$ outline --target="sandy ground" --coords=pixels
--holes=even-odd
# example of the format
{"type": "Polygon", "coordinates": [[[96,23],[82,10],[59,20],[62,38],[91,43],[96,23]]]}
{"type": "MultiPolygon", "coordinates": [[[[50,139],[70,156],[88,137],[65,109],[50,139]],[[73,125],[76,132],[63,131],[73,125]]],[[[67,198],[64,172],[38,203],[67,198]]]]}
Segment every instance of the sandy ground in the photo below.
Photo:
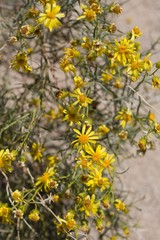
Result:
{"type": "MultiPolygon", "coordinates": [[[[137,224],[137,228],[133,230],[129,239],[132,240],[160,240],[160,142],[157,141],[156,147],[156,151],[148,152],[144,157],[132,159],[125,162],[125,169],[130,168],[127,172],[123,174],[122,179],[124,183],[124,187],[132,192],[136,192],[135,199],[140,199],[135,205],[139,208],[133,211],[133,215],[135,219],[138,219],[137,224]]],[[[160,0],[129,0],[124,4],[123,9],[124,9],[123,13],[119,18],[117,22],[118,26],[124,31],[128,30],[135,26],[139,26],[142,32],[143,32],[143,36],[141,37],[142,49],[145,50],[149,49],[152,44],[160,37],[160,0]]],[[[151,96],[146,100],[150,103],[155,99],[154,107],[160,112],[160,92],[156,92],[152,91],[151,96]],[[156,98],[152,97],[156,94],[156,98]]],[[[157,53],[152,55],[152,62],[160,61],[160,40],[153,52],[157,53]]],[[[156,113],[158,119],[160,119],[160,114],[156,113]]]]}

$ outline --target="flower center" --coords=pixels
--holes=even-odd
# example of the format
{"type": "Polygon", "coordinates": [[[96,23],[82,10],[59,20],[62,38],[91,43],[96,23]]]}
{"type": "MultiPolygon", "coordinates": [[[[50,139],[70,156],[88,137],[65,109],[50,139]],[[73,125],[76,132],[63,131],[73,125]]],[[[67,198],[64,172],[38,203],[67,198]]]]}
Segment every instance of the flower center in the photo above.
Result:
{"type": "Polygon", "coordinates": [[[126,51],[126,46],[125,45],[121,45],[120,47],[119,45],[119,49],[120,53],[125,53],[126,51]]]}
{"type": "Polygon", "coordinates": [[[79,136],[79,141],[81,144],[85,144],[88,143],[88,136],[85,134],[83,134],[79,136]]]}
{"type": "Polygon", "coordinates": [[[86,101],[86,96],[83,94],[82,93],[79,97],[80,102],[83,103],[86,101]]]}
{"type": "Polygon", "coordinates": [[[99,153],[94,153],[92,156],[93,161],[97,161],[100,160],[101,156],[99,153]]]}
{"type": "Polygon", "coordinates": [[[44,173],[42,177],[41,178],[41,182],[45,183],[49,178],[49,174],[48,173],[44,173]]]}
{"type": "Polygon", "coordinates": [[[52,12],[48,12],[47,14],[47,18],[55,19],[53,18],[55,18],[55,14],[52,12]]]}

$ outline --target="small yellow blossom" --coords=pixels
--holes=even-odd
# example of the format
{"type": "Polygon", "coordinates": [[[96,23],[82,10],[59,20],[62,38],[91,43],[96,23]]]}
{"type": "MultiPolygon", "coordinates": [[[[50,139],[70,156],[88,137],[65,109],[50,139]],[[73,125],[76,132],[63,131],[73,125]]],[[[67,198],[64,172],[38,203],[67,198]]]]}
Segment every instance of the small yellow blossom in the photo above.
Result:
{"type": "Polygon", "coordinates": [[[122,13],[122,9],[123,10],[121,6],[118,4],[113,4],[115,3],[111,4],[109,9],[110,11],[111,12],[117,14],[118,14],[122,13]]]}
{"type": "Polygon", "coordinates": [[[97,131],[99,135],[103,135],[102,136],[107,134],[110,130],[106,125],[101,125],[99,126],[97,131]]]}
{"type": "Polygon", "coordinates": [[[95,215],[96,215],[96,214],[98,210],[98,208],[100,204],[100,202],[95,202],[95,196],[93,193],[91,197],[88,195],[83,199],[83,205],[80,209],[80,211],[84,211],[87,218],[88,217],[92,214],[95,215]]]}
{"type": "Polygon", "coordinates": [[[147,137],[145,137],[147,136],[143,137],[139,140],[138,145],[139,148],[141,152],[145,153],[147,148],[147,142],[148,144],[147,137]]]}
{"type": "Polygon", "coordinates": [[[39,16],[38,21],[39,23],[43,23],[45,27],[47,27],[51,32],[53,28],[57,28],[62,25],[60,21],[58,20],[60,19],[64,17],[65,17],[64,13],[60,13],[61,7],[55,3],[49,4],[51,3],[47,3],[44,8],[44,13],[40,13],[39,16]]]}
{"type": "Polygon", "coordinates": [[[4,224],[5,223],[9,224],[12,223],[11,216],[11,212],[12,214],[11,208],[8,207],[7,204],[0,203],[0,221],[4,224]]]}
{"type": "Polygon", "coordinates": [[[97,163],[101,161],[99,160],[101,160],[107,155],[106,150],[105,148],[100,145],[97,145],[96,149],[94,151],[93,148],[90,146],[86,147],[85,151],[88,152],[86,153],[90,155],[87,155],[87,158],[92,159],[92,161],[97,163]]]}
{"type": "Polygon", "coordinates": [[[131,75],[131,80],[135,82],[139,77],[141,73],[143,70],[143,62],[140,58],[140,55],[138,54],[134,56],[133,60],[129,63],[128,64],[127,69],[127,73],[130,77],[131,75]]]}
{"type": "Polygon", "coordinates": [[[154,122],[155,120],[155,114],[151,112],[150,111],[148,118],[149,120],[154,122]]]}
{"type": "Polygon", "coordinates": [[[42,158],[45,147],[44,149],[41,145],[34,142],[32,145],[31,155],[33,156],[33,160],[38,160],[39,162],[42,158]]]}
{"type": "Polygon", "coordinates": [[[78,98],[77,99],[73,104],[73,105],[77,105],[79,102],[80,106],[84,107],[88,107],[89,106],[87,105],[92,103],[92,99],[87,97],[85,93],[82,93],[80,89],[78,88],[74,90],[74,93],[71,93],[70,96],[74,98],[78,98]]]}
{"type": "Polygon", "coordinates": [[[15,150],[9,151],[11,150],[8,149],[4,150],[0,150],[0,169],[5,172],[7,171],[10,172],[12,171],[12,162],[16,159],[17,153],[17,151],[15,150]]]}
{"type": "Polygon", "coordinates": [[[112,170],[113,172],[114,168],[112,165],[115,161],[115,159],[114,154],[107,154],[104,159],[101,163],[102,168],[109,170],[112,170]]]}
{"type": "Polygon", "coordinates": [[[132,121],[132,114],[131,110],[127,109],[122,109],[122,110],[118,112],[118,114],[115,119],[120,121],[120,125],[122,126],[123,129],[125,127],[127,123],[131,123],[132,121]]]}
{"type": "Polygon", "coordinates": [[[110,185],[109,179],[106,177],[104,177],[102,176],[103,168],[97,169],[99,168],[94,168],[90,170],[92,171],[88,174],[88,181],[87,179],[86,184],[89,188],[90,189],[95,190],[95,188],[99,188],[101,192],[108,188],[110,185]]]}
{"type": "Polygon", "coordinates": [[[36,222],[40,220],[39,211],[37,209],[33,209],[35,210],[32,210],[28,216],[29,220],[34,221],[32,222],[36,222]]]}
{"type": "Polygon", "coordinates": [[[87,83],[87,82],[83,80],[80,76],[76,76],[75,75],[74,80],[75,89],[79,88],[83,88],[87,83]]]}
{"type": "Polygon", "coordinates": [[[151,54],[150,53],[142,59],[143,61],[143,69],[147,71],[150,71],[153,64],[152,63],[150,59],[149,61],[149,58],[151,54]]]}
{"type": "Polygon", "coordinates": [[[77,167],[79,167],[83,169],[89,169],[89,168],[91,165],[91,163],[88,159],[83,151],[80,151],[80,155],[75,159],[77,161],[76,166],[77,167]]]}
{"type": "Polygon", "coordinates": [[[51,168],[47,168],[45,172],[44,172],[42,176],[38,177],[36,184],[37,187],[45,188],[44,189],[46,192],[52,188],[56,188],[57,187],[57,183],[54,179],[55,171],[53,167],[49,167],[51,168]]]}
{"type": "Polygon", "coordinates": [[[47,157],[48,164],[46,165],[50,167],[56,166],[55,165],[59,158],[57,157],[59,156],[50,155],[48,156],[47,157]]]}
{"type": "Polygon", "coordinates": [[[154,128],[156,132],[156,133],[160,134],[160,124],[159,123],[155,123],[154,128]]]}
{"type": "Polygon", "coordinates": [[[63,110],[64,115],[65,113],[64,121],[65,121],[69,122],[69,126],[72,126],[74,124],[81,125],[81,122],[84,117],[84,115],[80,113],[81,108],[80,106],[76,107],[72,104],[73,105],[68,105],[68,108],[63,110]]]}
{"type": "Polygon", "coordinates": [[[77,20],[84,19],[89,20],[87,21],[92,21],[96,19],[97,15],[95,11],[90,7],[88,7],[85,5],[81,5],[83,12],[83,14],[77,18],[77,20]]]}
{"type": "Polygon", "coordinates": [[[82,128],[81,132],[77,129],[73,129],[74,131],[77,135],[76,137],[77,139],[72,142],[72,143],[74,147],[74,148],[78,148],[79,151],[83,149],[85,149],[92,144],[95,144],[97,139],[98,139],[98,136],[94,133],[96,132],[92,131],[92,126],[88,127],[85,125],[83,125],[82,128]]]}
{"type": "Polygon", "coordinates": [[[113,77],[108,71],[107,69],[103,74],[102,72],[101,79],[101,80],[107,83],[111,80],[113,79],[113,77]]]}
{"type": "Polygon", "coordinates": [[[74,215],[73,211],[68,211],[65,217],[65,221],[66,221],[65,225],[68,231],[69,230],[70,231],[75,229],[76,227],[76,223],[75,218],[74,220],[75,214],[74,215]]]}
{"type": "Polygon", "coordinates": [[[22,202],[23,198],[22,194],[19,190],[15,190],[15,191],[11,193],[11,195],[14,201],[18,203],[18,202],[22,202]]]}
{"type": "Polygon", "coordinates": [[[17,71],[18,71],[22,68],[23,71],[28,73],[29,72],[33,71],[32,70],[32,69],[28,64],[28,58],[26,52],[21,52],[23,53],[18,52],[11,61],[11,68],[17,71]]]}
{"type": "Polygon", "coordinates": [[[76,49],[73,47],[71,48],[65,48],[64,51],[65,55],[69,58],[73,58],[78,57],[80,56],[80,52],[76,49]]]}
{"type": "Polygon", "coordinates": [[[120,199],[116,199],[114,203],[115,208],[119,211],[125,211],[126,210],[126,206],[124,202],[123,203],[120,199]]]}
{"type": "Polygon", "coordinates": [[[69,60],[67,56],[64,56],[60,61],[60,68],[65,72],[70,72],[70,71],[75,73],[76,72],[76,68],[75,67],[72,63],[71,60],[69,60]]]}
{"type": "Polygon", "coordinates": [[[155,89],[160,89],[160,78],[157,76],[153,76],[152,79],[152,87],[157,88],[155,89]]]}
{"type": "Polygon", "coordinates": [[[124,37],[125,38],[121,38],[119,42],[116,38],[115,40],[114,55],[114,61],[117,61],[125,66],[129,62],[133,59],[133,55],[135,51],[135,47],[133,42],[128,39],[124,37]]]}

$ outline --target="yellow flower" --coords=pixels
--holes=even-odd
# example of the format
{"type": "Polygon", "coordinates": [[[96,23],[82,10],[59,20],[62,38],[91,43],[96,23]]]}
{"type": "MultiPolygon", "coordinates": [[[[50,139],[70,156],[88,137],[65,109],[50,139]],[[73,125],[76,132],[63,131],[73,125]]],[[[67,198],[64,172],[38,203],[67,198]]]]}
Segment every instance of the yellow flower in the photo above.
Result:
{"type": "Polygon", "coordinates": [[[143,62],[140,58],[140,55],[138,54],[136,55],[135,55],[132,61],[130,61],[132,62],[128,64],[127,69],[127,73],[130,77],[131,75],[131,80],[135,82],[139,77],[141,73],[143,70],[143,62]]]}
{"type": "Polygon", "coordinates": [[[39,16],[38,21],[39,23],[43,23],[45,27],[47,27],[51,32],[53,28],[59,28],[57,27],[61,26],[61,22],[58,20],[64,17],[65,16],[64,13],[59,13],[61,8],[58,4],[57,6],[56,3],[50,4],[51,3],[47,3],[44,8],[44,13],[40,13],[39,16]]]}
{"type": "Polygon", "coordinates": [[[120,124],[122,127],[123,129],[125,127],[127,123],[132,121],[132,112],[128,109],[122,109],[122,110],[118,112],[118,114],[115,119],[118,120],[122,121],[120,123],[120,124]]]}
{"type": "Polygon", "coordinates": [[[11,152],[7,149],[5,150],[0,150],[0,169],[3,169],[1,170],[5,172],[7,171],[11,172],[12,170],[12,162],[16,159],[17,153],[17,151],[16,150],[12,150],[11,152]]]}
{"type": "Polygon", "coordinates": [[[74,147],[74,148],[78,148],[79,151],[83,149],[85,149],[91,145],[89,144],[95,144],[97,139],[98,139],[98,136],[94,133],[96,132],[92,131],[92,126],[91,126],[87,128],[86,125],[84,125],[83,124],[82,129],[81,133],[78,129],[73,129],[77,134],[76,138],[78,138],[72,142],[72,143],[74,147]]]}
{"type": "Polygon", "coordinates": [[[113,79],[113,76],[109,73],[108,73],[107,69],[103,74],[102,72],[101,79],[101,80],[107,83],[108,82],[113,79]]]}
{"type": "Polygon", "coordinates": [[[70,211],[66,214],[65,219],[66,223],[65,223],[67,230],[71,231],[72,230],[76,228],[76,222],[74,218],[74,213],[71,211],[70,211]]]}
{"type": "Polygon", "coordinates": [[[47,166],[52,167],[55,165],[59,158],[57,157],[59,156],[50,155],[46,157],[48,158],[47,159],[48,163],[47,166]]]}
{"type": "Polygon", "coordinates": [[[45,148],[43,148],[40,144],[34,143],[32,144],[32,148],[31,155],[32,155],[34,160],[36,160],[40,161],[43,155],[43,152],[45,148]]]}
{"type": "Polygon", "coordinates": [[[84,115],[80,113],[81,108],[79,107],[75,107],[72,105],[68,105],[68,108],[63,110],[64,115],[65,113],[64,121],[68,121],[69,122],[69,126],[72,126],[74,124],[81,125],[81,122],[84,116],[84,115]]]}
{"type": "Polygon", "coordinates": [[[53,176],[55,175],[55,171],[53,167],[49,167],[51,168],[47,168],[45,172],[44,172],[42,176],[38,177],[36,184],[36,186],[43,188],[44,188],[44,189],[46,192],[52,188],[56,188],[57,187],[57,183],[58,182],[54,181],[53,176]]]}
{"type": "Polygon", "coordinates": [[[82,4],[81,6],[83,11],[83,14],[77,18],[77,20],[84,19],[84,18],[89,21],[92,21],[96,19],[97,15],[96,13],[92,8],[88,7],[87,6],[82,4]]]}
{"type": "Polygon", "coordinates": [[[93,148],[90,146],[89,146],[84,150],[90,155],[88,156],[87,157],[92,159],[93,162],[99,162],[101,160],[107,155],[106,150],[105,148],[100,145],[98,145],[94,151],[93,148]]]}
{"type": "Polygon", "coordinates": [[[91,165],[91,163],[85,155],[86,154],[82,151],[80,151],[80,156],[79,156],[74,160],[78,160],[77,161],[76,167],[79,167],[83,169],[89,169],[89,168],[91,165]]]}
{"type": "Polygon", "coordinates": [[[103,177],[102,174],[103,168],[97,169],[99,168],[94,168],[90,170],[92,171],[90,172],[92,173],[88,174],[88,179],[86,183],[86,185],[90,188],[88,189],[96,190],[94,189],[98,187],[101,190],[99,191],[103,191],[110,186],[110,183],[108,178],[107,177],[103,177]]]}
{"type": "Polygon", "coordinates": [[[79,88],[83,88],[86,84],[86,81],[82,81],[84,80],[79,76],[75,76],[74,79],[74,81],[75,89],[79,88]]]}
{"type": "Polygon", "coordinates": [[[120,41],[117,41],[117,39],[115,39],[114,56],[114,61],[118,61],[119,62],[125,66],[126,66],[127,63],[133,59],[133,55],[135,51],[135,47],[133,42],[132,42],[126,38],[121,38],[120,41]]]}
{"type": "Polygon", "coordinates": [[[153,76],[152,79],[152,86],[157,89],[160,89],[160,78],[157,76],[153,76]]]}
{"type": "Polygon", "coordinates": [[[95,215],[96,215],[96,214],[98,210],[98,208],[100,204],[100,202],[95,202],[95,196],[93,193],[91,197],[88,195],[83,199],[83,205],[80,209],[80,211],[84,211],[87,218],[88,217],[92,214],[95,215]]]}
{"type": "Polygon", "coordinates": [[[76,68],[75,67],[72,63],[68,58],[69,57],[65,56],[60,60],[59,64],[60,62],[60,68],[65,72],[70,72],[68,71],[75,72],[76,72],[76,68]]]}
{"type": "Polygon", "coordinates": [[[135,38],[139,37],[143,34],[142,33],[138,26],[135,26],[132,30],[132,36],[134,36],[133,41],[134,39],[135,38]]]}
{"type": "Polygon", "coordinates": [[[12,222],[11,217],[11,208],[8,207],[7,204],[0,203],[0,219],[2,223],[6,223],[10,224],[12,222]]]}
{"type": "Polygon", "coordinates": [[[159,123],[155,123],[154,128],[156,132],[156,133],[160,134],[160,124],[159,123]]]}
{"type": "Polygon", "coordinates": [[[39,211],[37,209],[33,209],[35,210],[32,210],[28,216],[29,220],[34,221],[32,222],[36,222],[40,220],[39,211]]]}
{"type": "Polygon", "coordinates": [[[99,135],[105,135],[111,130],[105,125],[101,125],[98,127],[98,131],[97,131],[99,135]]]}
{"type": "Polygon", "coordinates": [[[80,52],[76,49],[73,47],[71,48],[65,48],[64,51],[65,55],[69,58],[73,58],[78,57],[80,56],[80,52]]]}
{"type": "Polygon", "coordinates": [[[11,68],[17,71],[18,71],[22,68],[23,71],[28,73],[28,72],[32,71],[32,69],[28,64],[28,58],[26,54],[26,52],[21,52],[23,53],[18,52],[11,61],[11,68]]]}
{"type": "Polygon", "coordinates": [[[150,71],[153,64],[152,63],[149,59],[149,56],[152,54],[149,53],[148,55],[143,58],[143,69],[147,71],[150,71]]]}
{"type": "Polygon", "coordinates": [[[78,88],[74,90],[74,93],[71,93],[70,96],[78,99],[73,103],[73,105],[77,105],[78,103],[83,107],[87,107],[89,106],[87,105],[92,103],[92,99],[87,97],[85,93],[82,93],[80,89],[78,88]]]}
{"type": "Polygon", "coordinates": [[[11,193],[11,195],[14,201],[18,203],[18,202],[22,202],[23,199],[22,194],[19,190],[15,190],[15,191],[11,193]]]}
{"type": "Polygon", "coordinates": [[[115,160],[114,155],[112,154],[107,154],[103,161],[102,160],[101,165],[104,169],[113,170],[114,169],[112,165],[113,162],[114,164],[115,160]]]}
{"type": "Polygon", "coordinates": [[[126,207],[125,203],[123,203],[120,199],[116,199],[114,203],[115,208],[119,211],[125,211],[126,209],[126,207]]]}

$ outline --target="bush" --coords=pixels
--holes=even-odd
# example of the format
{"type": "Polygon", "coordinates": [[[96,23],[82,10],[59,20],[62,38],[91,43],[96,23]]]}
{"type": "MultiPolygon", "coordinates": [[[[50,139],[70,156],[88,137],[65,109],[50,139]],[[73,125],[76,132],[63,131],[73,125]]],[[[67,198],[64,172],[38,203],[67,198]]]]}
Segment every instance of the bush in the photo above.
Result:
{"type": "Polygon", "coordinates": [[[0,161],[1,178],[0,207],[0,218],[3,228],[0,232],[1,239],[78,239],[88,239],[93,234],[97,234],[97,239],[127,239],[129,235],[129,230],[134,224],[130,219],[130,210],[133,204],[125,202],[129,192],[124,192],[122,186],[114,182],[121,177],[116,170],[122,161],[133,156],[128,149],[136,147],[136,154],[144,155],[148,149],[155,149],[154,138],[160,138],[160,124],[155,120],[155,116],[150,109],[154,110],[139,92],[146,87],[160,88],[160,79],[156,73],[160,67],[160,62],[153,64],[150,59],[150,53],[141,52],[140,43],[136,40],[143,34],[137,25],[127,33],[122,33],[112,21],[114,15],[120,14],[123,9],[119,4],[95,0],[82,1],[74,0],[22,0],[15,4],[11,3],[4,5],[2,28],[3,29],[1,53],[2,73],[0,107],[1,116],[0,161]]]}

